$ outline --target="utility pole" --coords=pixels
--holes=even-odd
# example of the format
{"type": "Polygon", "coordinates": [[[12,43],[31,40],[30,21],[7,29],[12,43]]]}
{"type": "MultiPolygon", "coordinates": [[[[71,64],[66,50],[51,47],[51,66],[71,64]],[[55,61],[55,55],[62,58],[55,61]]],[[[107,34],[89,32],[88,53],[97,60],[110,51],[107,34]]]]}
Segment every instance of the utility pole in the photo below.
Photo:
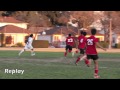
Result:
{"type": "Polygon", "coordinates": [[[109,30],[109,49],[113,48],[112,47],[112,19],[110,19],[110,23],[109,30]]]}

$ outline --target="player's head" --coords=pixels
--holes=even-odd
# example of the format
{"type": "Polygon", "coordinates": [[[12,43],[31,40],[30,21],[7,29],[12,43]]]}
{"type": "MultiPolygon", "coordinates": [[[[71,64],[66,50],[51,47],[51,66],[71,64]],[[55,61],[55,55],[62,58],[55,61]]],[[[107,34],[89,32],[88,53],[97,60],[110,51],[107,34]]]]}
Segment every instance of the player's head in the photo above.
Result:
{"type": "Polygon", "coordinates": [[[94,35],[96,34],[97,30],[94,28],[91,29],[91,34],[94,35]]]}
{"type": "Polygon", "coordinates": [[[80,32],[82,36],[83,32],[83,31],[80,32]]]}
{"type": "Polygon", "coordinates": [[[33,34],[30,34],[30,37],[33,37],[33,34]]]}
{"type": "Polygon", "coordinates": [[[84,31],[83,34],[85,36],[88,34],[84,31]]]}
{"type": "Polygon", "coordinates": [[[71,37],[71,34],[68,34],[69,37],[71,37]]]}

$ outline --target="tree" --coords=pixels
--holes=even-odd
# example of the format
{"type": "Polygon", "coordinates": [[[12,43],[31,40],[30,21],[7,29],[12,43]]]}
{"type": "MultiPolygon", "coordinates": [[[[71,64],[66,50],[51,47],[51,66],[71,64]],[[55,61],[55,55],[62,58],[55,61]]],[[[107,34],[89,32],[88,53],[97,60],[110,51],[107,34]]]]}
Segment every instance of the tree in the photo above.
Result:
{"type": "Polygon", "coordinates": [[[76,18],[76,19],[79,23],[79,28],[86,28],[90,26],[94,20],[93,13],[93,11],[74,11],[70,14],[75,18],[76,18]]]}
{"type": "Polygon", "coordinates": [[[119,30],[120,26],[120,22],[119,24],[120,20],[120,11],[104,11],[104,16],[102,20],[101,18],[102,23],[104,27],[105,33],[105,41],[109,41],[110,35],[109,37],[109,33],[110,29],[109,31],[110,23],[110,18],[112,21],[111,20],[112,23],[112,30],[111,28],[112,32],[116,32],[116,33],[120,32],[120,28],[119,30]]]}

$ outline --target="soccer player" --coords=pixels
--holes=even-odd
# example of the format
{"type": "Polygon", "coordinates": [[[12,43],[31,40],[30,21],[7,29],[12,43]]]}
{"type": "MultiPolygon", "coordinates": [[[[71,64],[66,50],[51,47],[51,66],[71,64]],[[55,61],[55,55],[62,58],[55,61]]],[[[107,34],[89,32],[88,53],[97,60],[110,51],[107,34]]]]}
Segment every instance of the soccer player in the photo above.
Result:
{"type": "Polygon", "coordinates": [[[87,38],[87,42],[86,45],[87,43],[86,49],[86,53],[88,61],[87,65],[90,66],[91,62],[90,59],[92,59],[94,63],[94,78],[100,78],[100,76],[98,74],[99,70],[98,69],[99,65],[98,67],[98,57],[99,59],[98,54],[96,49],[96,45],[97,46],[106,51],[106,49],[101,46],[100,45],[98,42],[98,40],[95,36],[95,35],[97,31],[96,29],[91,29],[91,33],[92,35],[91,36],[87,38]]]}
{"type": "Polygon", "coordinates": [[[66,57],[68,52],[71,53],[72,51],[72,49],[75,43],[75,41],[74,37],[71,36],[71,34],[68,34],[68,37],[66,39],[66,46],[64,56],[66,57]]]}
{"type": "Polygon", "coordinates": [[[35,55],[34,50],[32,45],[33,39],[33,34],[31,34],[28,39],[24,48],[24,49],[21,50],[18,55],[20,56],[22,53],[28,49],[32,50],[31,51],[31,56],[34,56],[35,55]]]}
{"type": "MultiPolygon", "coordinates": [[[[86,44],[86,42],[87,38],[85,37],[87,33],[83,31],[81,31],[81,35],[78,37],[77,42],[78,48],[80,52],[80,54],[77,59],[75,63],[77,66],[77,63],[81,60],[85,58],[86,58],[85,50],[86,44]]],[[[85,60],[86,60],[87,59],[85,59],[85,60]]]]}

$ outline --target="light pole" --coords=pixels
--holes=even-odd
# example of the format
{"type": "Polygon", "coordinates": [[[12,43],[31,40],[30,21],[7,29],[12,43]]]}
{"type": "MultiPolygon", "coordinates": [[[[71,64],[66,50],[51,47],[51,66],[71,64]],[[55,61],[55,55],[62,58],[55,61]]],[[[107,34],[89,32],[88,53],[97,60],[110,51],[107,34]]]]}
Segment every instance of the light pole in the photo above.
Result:
{"type": "Polygon", "coordinates": [[[113,48],[112,47],[112,19],[110,19],[110,23],[109,30],[109,49],[113,48]]]}

